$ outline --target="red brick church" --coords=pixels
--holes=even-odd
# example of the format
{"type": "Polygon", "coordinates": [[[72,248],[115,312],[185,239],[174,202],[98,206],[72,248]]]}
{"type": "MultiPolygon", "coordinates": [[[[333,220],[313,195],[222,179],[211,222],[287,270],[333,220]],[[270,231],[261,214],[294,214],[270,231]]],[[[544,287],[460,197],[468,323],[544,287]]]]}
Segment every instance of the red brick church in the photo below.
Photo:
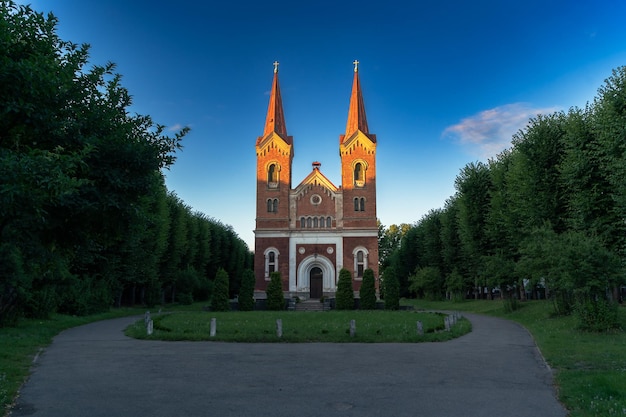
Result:
{"type": "Polygon", "coordinates": [[[340,269],[346,268],[352,273],[354,290],[358,293],[365,268],[371,268],[378,278],[378,234],[376,210],[376,136],[369,132],[358,72],[358,61],[355,61],[352,91],[350,99],[345,133],[339,136],[339,151],[341,158],[341,186],[336,186],[321,172],[321,163],[313,162],[311,173],[293,188],[292,183],[292,163],[294,155],[294,139],[287,132],[278,78],[278,63],[274,63],[274,72],[264,132],[256,141],[257,169],[257,194],[255,240],[255,258],[256,292],[264,293],[272,271],[280,271],[283,282],[283,290],[287,296],[297,296],[304,299],[334,296],[340,269]]]}

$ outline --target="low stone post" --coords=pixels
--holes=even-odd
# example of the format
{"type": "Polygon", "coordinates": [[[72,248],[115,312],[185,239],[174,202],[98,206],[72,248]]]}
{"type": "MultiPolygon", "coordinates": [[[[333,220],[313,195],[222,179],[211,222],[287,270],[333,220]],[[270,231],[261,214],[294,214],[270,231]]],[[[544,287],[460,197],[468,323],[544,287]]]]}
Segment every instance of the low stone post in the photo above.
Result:
{"type": "Polygon", "coordinates": [[[277,336],[278,338],[282,338],[283,332],[282,323],[282,319],[277,319],[276,322],[276,328],[277,336]]]}
{"type": "Polygon", "coordinates": [[[210,325],[210,337],[215,337],[216,333],[216,318],[211,318],[210,325]]]}
{"type": "Polygon", "coordinates": [[[444,319],[445,332],[446,331],[450,332],[450,321],[449,316],[445,316],[444,319]]]}
{"type": "Polygon", "coordinates": [[[423,324],[421,321],[417,321],[417,334],[418,336],[422,336],[424,335],[423,324]]]}
{"type": "Polygon", "coordinates": [[[147,324],[147,335],[152,335],[153,333],[153,320],[149,320],[147,324]]]}
{"type": "Polygon", "coordinates": [[[354,319],[350,321],[350,337],[354,337],[356,332],[356,323],[354,319]]]}

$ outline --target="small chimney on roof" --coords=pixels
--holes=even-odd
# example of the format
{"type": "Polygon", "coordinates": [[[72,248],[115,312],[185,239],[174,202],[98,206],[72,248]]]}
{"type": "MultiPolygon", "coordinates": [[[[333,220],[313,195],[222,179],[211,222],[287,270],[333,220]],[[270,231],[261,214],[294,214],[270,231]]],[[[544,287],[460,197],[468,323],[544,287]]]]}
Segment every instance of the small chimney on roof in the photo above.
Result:
{"type": "Polygon", "coordinates": [[[312,163],[312,166],[314,170],[319,170],[320,166],[321,168],[321,163],[317,161],[316,161],[312,163]]]}

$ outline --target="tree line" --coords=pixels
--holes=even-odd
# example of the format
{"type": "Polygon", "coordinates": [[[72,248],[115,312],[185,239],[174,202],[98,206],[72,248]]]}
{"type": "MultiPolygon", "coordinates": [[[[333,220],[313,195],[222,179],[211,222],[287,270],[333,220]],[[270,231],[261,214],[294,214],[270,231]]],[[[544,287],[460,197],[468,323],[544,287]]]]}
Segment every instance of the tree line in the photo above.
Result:
{"type": "Polygon", "coordinates": [[[252,266],[252,254],[232,228],[191,209],[166,188],[162,171],[172,165],[188,127],[168,136],[165,127],[154,122],[150,117],[130,113],[131,98],[113,64],[88,68],[89,45],[79,45],[60,39],[56,32],[57,19],[9,1],[1,1],[0,9],[0,326],[13,323],[22,316],[44,317],[56,311],[72,314],[88,314],[106,309],[113,305],[208,299],[212,280],[220,267],[229,273],[231,294],[236,294],[243,270],[252,266]]]}
{"type": "MultiPolygon", "coordinates": [[[[383,279],[398,279],[401,295],[431,298],[490,298],[496,295],[508,300],[510,308],[515,308],[517,300],[547,297],[553,301],[556,313],[576,312],[586,327],[613,328],[616,324],[616,301],[621,301],[625,284],[626,236],[626,67],[618,67],[599,89],[595,98],[582,109],[575,108],[533,118],[512,139],[512,147],[486,162],[471,162],[461,169],[455,181],[455,194],[448,199],[443,208],[432,210],[405,231],[395,249],[381,254],[383,279]]],[[[383,229],[380,240],[382,244],[394,238],[395,234],[383,229]]]]}

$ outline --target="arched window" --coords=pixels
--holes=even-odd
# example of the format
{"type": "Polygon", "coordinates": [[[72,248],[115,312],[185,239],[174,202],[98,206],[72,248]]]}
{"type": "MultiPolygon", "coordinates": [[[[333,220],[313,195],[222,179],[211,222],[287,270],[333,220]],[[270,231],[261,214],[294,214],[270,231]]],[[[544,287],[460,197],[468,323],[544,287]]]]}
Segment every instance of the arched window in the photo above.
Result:
{"type": "Polygon", "coordinates": [[[304,228],[306,223],[305,224],[305,219],[306,218],[302,217],[300,219],[300,227],[303,228],[304,228]]]}
{"type": "Polygon", "coordinates": [[[307,226],[307,228],[311,228],[312,226],[312,220],[309,216],[306,220],[307,226]]]}
{"type": "Polygon", "coordinates": [[[313,219],[313,226],[314,228],[318,228],[318,218],[316,217],[314,218],[313,219]]]}
{"type": "MultiPolygon", "coordinates": [[[[275,252],[271,251],[273,252],[269,252],[268,257],[268,271],[270,274],[276,270],[275,267],[276,265],[275,252]]],[[[362,254],[362,252],[359,252],[359,254],[362,254]]]]}
{"type": "Polygon", "coordinates": [[[360,187],[364,186],[365,180],[365,176],[364,167],[362,163],[361,162],[357,162],[354,166],[354,180],[355,186],[360,187]]]}
{"type": "Polygon", "coordinates": [[[273,272],[278,271],[278,263],[279,253],[277,249],[273,248],[269,248],[264,251],[265,259],[265,279],[268,280],[270,279],[270,274],[273,272]]]}
{"type": "Polygon", "coordinates": [[[365,198],[363,197],[355,197],[354,200],[354,210],[357,211],[365,211],[365,198]]]}
{"type": "Polygon", "coordinates": [[[321,228],[328,227],[325,224],[325,219],[324,217],[320,217],[319,222],[320,220],[320,226],[321,228]]]}
{"type": "Polygon", "coordinates": [[[326,226],[327,228],[331,228],[332,226],[332,220],[330,216],[328,218],[327,216],[326,222],[326,226]]]}
{"type": "Polygon", "coordinates": [[[363,277],[364,267],[364,252],[362,251],[358,251],[357,254],[357,277],[363,277]]]}
{"type": "Polygon", "coordinates": [[[278,199],[268,199],[267,202],[267,211],[277,213],[278,211],[278,199]]]}
{"type": "Polygon", "coordinates": [[[354,273],[355,279],[362,279],[364,270],[368,268],[368,252],[366,248],[360,246],[355,248],[353,252],[354,266],[354,273]]]}
{"type": "Polygon", "coordinates": [[[273,163],[268,166],[267,179],[269,188],[277,188],[278,186],[278,172],[279,170],[277,164],[273,163]]]}

